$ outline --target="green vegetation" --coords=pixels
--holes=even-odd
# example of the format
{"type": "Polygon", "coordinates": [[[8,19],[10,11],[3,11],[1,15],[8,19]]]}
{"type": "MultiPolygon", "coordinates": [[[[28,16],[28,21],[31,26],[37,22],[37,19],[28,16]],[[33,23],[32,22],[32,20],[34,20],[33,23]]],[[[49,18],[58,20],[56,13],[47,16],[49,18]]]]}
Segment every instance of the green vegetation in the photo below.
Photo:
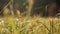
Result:
{"type": "MultiPolygon", "coordinates": [[[[34,8],[37,8],[37,7],[42,7],[42,9],[41,9],[42,11],[46,11],[44,10],[45,9],[45,5],[48,4],[49,0],[48,0],[48,2],[46,0],[41,0],[41,4],[39,0],[37,1],[37,0],[34,1],[33,0],[30,0],[28,1],[27,0],[25,1],[25,0],[21,0],[20,3],[18,1],[20,0],[18,0],[14,2],[18,2],[20,5],[17,4],[17,6],[20,6],[16,8],[24,7],[25,5],[23,5],[24,3],[28,3],[28,6],[27,6],[28,7],[26,11],[27,11],[27,15],[25,16],[23,12],[23,16],[22,13],[20,14],[20,13],[18,9],[16,9],[16,14],[14,14],[14,12],[13,12],[12,7],[13,7],[13,1],[8,3],[6,6],[3,10],[5,11],[3,11],[3,17],[2,16],[0,16],[0,34],[60,34],[60,18],[59,17],[54,17],[55,18],[47,17],[47,18],[46,17],[40,17],[40,15],[38,15],[37,16],[35,15],[31,17],[30,14],[32,9],[33,10],[34,8]],[[12,15],[9,14],[10,12],[9,11],[11,11],[11,13],[12,15]],[[8,6],[11,8],[9,9],[8,6]],[[9,6],[10,5],[10,6],[9,6]],[[20,5],[21,5],[21,6],[20,5]],[[15,16],[16,15],[16,16],[15,16]]],[[[23,8],[24,9],[24,8],[23,8]]]]}
{"type": "Polygon", "coordinates": [[[4,17],[0,19],[0,34],[60,34],[60,19],[56,18],[44,18],[37,16],[33,17],[35,18],[29,17],[30,18],[25,17],[17,18],[18,17],[14,17],[8,16],[10,17],[4,17]]]}

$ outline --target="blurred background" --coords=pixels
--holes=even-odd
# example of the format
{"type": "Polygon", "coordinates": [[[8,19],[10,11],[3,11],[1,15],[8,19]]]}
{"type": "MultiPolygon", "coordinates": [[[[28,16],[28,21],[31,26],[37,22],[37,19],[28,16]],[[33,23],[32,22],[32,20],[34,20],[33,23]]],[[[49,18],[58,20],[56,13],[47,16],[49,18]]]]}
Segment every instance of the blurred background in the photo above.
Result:
{"type": "Polygon", "coordinates": [[[0,34],[60,34],[60,0],[0,0],[0,34]]]}
{"type": "Polygon", "coordinates": [[[31,16],[38,15],[44,17],[50,16],[55,17],[55,16],[60,14],[60,1],[58,0],[0,0],[0,16],[3,16],[7,14],[17,16],[17,15],[21,16],[22,15],[26,16],[27,15],[31,16]]]}

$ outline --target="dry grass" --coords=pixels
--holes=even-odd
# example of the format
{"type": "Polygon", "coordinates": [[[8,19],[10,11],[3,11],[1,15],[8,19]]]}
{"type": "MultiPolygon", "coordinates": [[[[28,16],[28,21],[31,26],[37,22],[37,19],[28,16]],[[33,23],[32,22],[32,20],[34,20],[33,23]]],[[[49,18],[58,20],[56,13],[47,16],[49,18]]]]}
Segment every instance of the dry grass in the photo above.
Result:
{"type": "Polygon", "coordinates": [[[56,18],[47,18],[37,17],[31,18],[33,17],[23,17],[19,18],[15,17],[8,16],[10,17],[6,17],[0,18],[0,34],[60,34],[60,28],[59,30],[60,26],[60,19],[56,18]],[[52,21],[52,19],[53,19],[53,20],[52,21]]]}
{"type": "MultiPolygon", "coordinates": [[[[28,13],[27,11],[28,16],[27,17],[23,17],[21,16],[21,18],[17,18],[20,17],[20,14],[18,10],[17,15],[17,17],[16,17],[12,16],[15,15],[13,13],[11,10],[12,15],[13,14],[11,17],[9,14],[9,9],[6,8],[8,7],[5,8],[3,13],[4,15],[4,17],[0,17],[0,34],[60,34],[60,18],[53,18],[47,17],[49,18],[43,18],[38,16],[30,17],[30,12],[33,6],[33,1],[32,0],[28,0],[30,1],[29,4],[29,8],[27,9],[28,13]],[[31,3],[30,4],[30,2],[31,2],[31,3]]],[[[9,2],[9,4],[10,4],[10,3],[9,2]]],[[[11,6],[11,8],[12,8],[12,7],[11,6]]]]}

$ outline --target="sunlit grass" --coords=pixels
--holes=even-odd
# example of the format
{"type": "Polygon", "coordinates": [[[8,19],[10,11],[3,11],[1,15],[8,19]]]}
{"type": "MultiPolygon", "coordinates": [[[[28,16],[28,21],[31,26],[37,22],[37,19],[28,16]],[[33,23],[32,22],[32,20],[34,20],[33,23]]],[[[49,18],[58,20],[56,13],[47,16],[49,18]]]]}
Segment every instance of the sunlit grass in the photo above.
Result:
{"type": "MultiPolygon", "coordinates": [[[[21,15],[19,10],[17,10],[17,12],[16,17],[12,11],[11,9],[12,17],[10,14],[9,16],[9,11],[10,11],[7,7],[5,8],[3,14],[5,15],[2,17],[0,17],[0,34],[60,34],[60,18],[54,17],[55,18],[47,17],[48,18],[41,17],[38,15],[36,16],[35,14],[32,18],[30,15],[30,13],[32,9],[34,2],[33,0],[29,0],[28,3],[29,1],[29,6],[27,10],[27,16],[23,16],[21,15]]],[[[12,7],[11,8],[12,10],[12,7]]]]}
{"type": "Polygon", "coordinates": [[[50,31],[52,30],[49,28],[52,28],[50,27],[54,28],[53,31],[54,34],[60,34],[59,31],[60,33],[60,28],[59,30],[60,26],[60,19],[56,18],[53,18],[53,22],[52,22],[52,18],[47,18],[37,17],[37,16],[33,18],[31,17],[28,18],[24,17],[19,18],[15,17],[14,17],[8,16],[10,17],[5,17],[1,18],[0,23],[1,23],[0,26],[0,34],[4,34],[2,33],[7,34],[13,34],[11,33],[16,34],[47,34],[52,33],[50,31]],[[55,26],[52,27],[51,25],[50,24],[50,23],[55,23],[53,25],[55,26]]]}

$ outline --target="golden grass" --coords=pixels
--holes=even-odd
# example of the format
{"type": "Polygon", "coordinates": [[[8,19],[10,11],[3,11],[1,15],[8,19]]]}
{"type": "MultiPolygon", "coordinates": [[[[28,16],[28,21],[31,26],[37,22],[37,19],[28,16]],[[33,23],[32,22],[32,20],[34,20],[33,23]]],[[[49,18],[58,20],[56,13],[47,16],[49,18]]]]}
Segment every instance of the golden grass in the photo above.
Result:
{"type": "Polygon", "coordinates": [[[56,18],[47,18],[37,17],[31,18],[33,17],[23,17],[19,18],[10,16],[9,17],[5,17],[1,18],[0,23],[0,34],[13,34],[11,33],[16,34],[52,34],[53,31],[53,34],[60,34],[60,19],[56,18]],[[53,26],[53,27],[52,28],[52,26],[53,26]]]}
{"type": "MultiPolygon", "coordinates": [[[[27,14],[29,15],[25,17],[23,17],[22,16],[20,17],[20,14],[19,11],[17,11],[17,17],[14,17],[14,13],[12,12],[12,10],[11,10],[12,16],[9,15],[9,10],[6,5],[6,8],[4,9],[5,12],[2,13],[4,14],[4,17],[0,17],[0,34],[60,34],[60,18],[58,18],[56,17],[56,18],[50,18],[49,16],[48,18],[43,18],[39,16],[38,15],[33,17],[30,16],[30,12],[31,12],[34,2],[33,0],[29,0],[29,6],[27,10],[27,14]],[[20,17],[20,18],[19,18],[20,17]]],[[[11,7],[11,9],[13,8],[11,7]]],[[[10,4],[10,3],[9,3],[10,4]]]]}

